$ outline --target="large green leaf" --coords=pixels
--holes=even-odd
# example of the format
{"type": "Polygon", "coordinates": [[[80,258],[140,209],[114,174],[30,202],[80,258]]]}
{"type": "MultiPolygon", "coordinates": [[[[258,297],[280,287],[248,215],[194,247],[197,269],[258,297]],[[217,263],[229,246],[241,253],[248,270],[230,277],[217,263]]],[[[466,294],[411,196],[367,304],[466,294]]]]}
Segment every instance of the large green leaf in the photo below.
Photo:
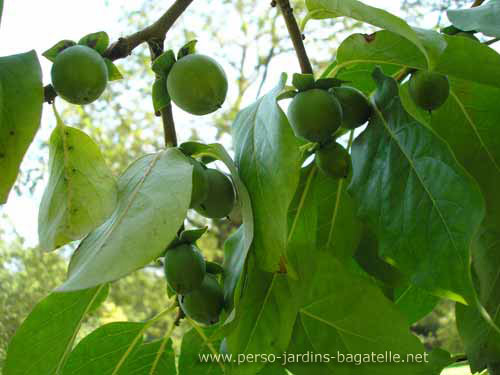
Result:
{"type": "Polygon", "coordinates": [[[100,327],[81,340],[71,353],[68,358],[62,373],[64,375],[84,375],[95,374],[104,375],[119,374],[123,367],[126,360],[134,355],[143,341],[143,334],[147,323],[123,322],[113,322],[100,327]]]}
{"type": "Polygon", "coordinates": [[[224,294],[229,308],[232,308],[234,300],[233,296],[236,286],[241,275],[244,264],[254,236],[254,222],[251,203],[249,194],[239,175],[239,172],[231,158],[222,145],[218,144],[205,145],[197,142],[186,142],[180,146],[183,151],[190,155],[195,157],[206,158],[221,160],[228,168],[237,192],[237,199],[242,218],[242,226],[226,241],[225,248],[224,267],[226,271],[224,275],[224,294]]]}
{"type": "Polygon", "coordinates": [[[480,6],[466,9],[452,10],[447,10],[447,15],[452,24],[458,28],[465,31],[473,31],[473,30],[484,33],[486,35],[494,37],[500,37],[500,24],[498,21],[500,18],[500,0],[491,0],[480,6]]]}
{"type": "Polygon", "coordinates": [[[142,344],[135,350],[133,355],[128,357],[124,363],[122,368],[118,374],[123,375],[176,375],[177,373],[175,365],[175,354],[172,347],[172,340],[165,341],[163,340],[157,340],[142,344]]]}
{"type": "MultiPolygon", "coordinates": [[[[291,336],[296,314],[296,307],[289,280],[285,274],[269,273],[259,269],[253,250],[248,257],[248,268],[242,289],[242,294],[236,312],[235,324],[227,337],[228,349],[233,355],[242,354],[281,354],[286,349],[291,336]]],[[[233,375],[247,375],[254,374],[264,367],[266,363],[258,362],[248,362],[237,365],[227,366],[227,373],[233,375]]]]}
{"type": "Polygon", "coordinates": [[[400,35],[419,49],[424,56],[428,65],[431,66],[432,62],[427,52],[417,34],[404,20],[382,9],[369,6],[357,0],[306,0],[306,5],[309,12],[307,18],[321,19],[328,18],[335,18],[343,16],[349,17],[393,32],[400,35]]]}
{"type": "Polygon", "coordinates": [[[70,263],[67,281],[58,289],[65,291],[85,288],[122,277],[146,265],[160,255],[175,237],[187,214],[191,192],[192,166],[179,150],[171,148],[160,152],[142,157],[130,165],[118,181],[119,194],[117,207],[111,217],[83,240],[73,255],[70,263]]]}
{"type": "Polygon", "coordinates": [[[1,21],[3,12],[4,1],[2,0],[0,0],[0,23],[1,25],[1,21]]]}
{"type": "MultiPolygon", "coordinates": [[[[178,364],[179,375],[223,375],[222,367],[225,363],[221,360],[218,364],[213,358],[209,361],[208,357],[218,353],[220,345],[220,339],[206,341],[195,329],[191,329],[183,335],[180,354],[178,364]]],[[[210,337],[214,330],[213,328],[204,329],[200,328],[206,337],[210,337]]]]}
{"type": "Polygon", "coordinates": [[[259,267],[266,271],[274,272],[280,270],[280,261],[286,252],[287,234],[287,212],[298,183],[301,162],[300,157],[299,142],[292,130],[285,115],[277,103],[277,97],[283,89],[286,82],[286,75],[283,75],[279,83],[273,90],[239,113],[233,125],[233,139],[235,150],[235,159],[242,179],[250,194],[255,222],[254,247],[259,267]]]}
{"type": "Polygon", "coordinates": [[[460,166],[446,143],[433,132],[418,122],[404,110],[399,97],[398,86],[395,80],[376,70],[373,75],[379,87],[375,97],[375,113],[366,130],[355,140],[353,148],[353,178],[350,189],[359,204],[359,214],[368,221],[375,231],[379,240],[379,254],[394,264],[407,275],[412,283],[438,294],[463,302],[474,302],[474,293],[469,275],[470,246],[484,216],[484,204],[482,195],[475,181],[460,166]]]}
{"type": "Polygon", "coordinates": [[[2,175],[0,182],[0,204],[6,203],[9,192],[16,180],[21,162],[38,129],[40,123],[44,93],[43,89],[41,68],[35,51],[0,58],[0,168],[2,175]]]}
{"type": "Polygon", "coordinates": [[[38,229],[40,246],[43,250],[50,251],[70,242],[81,238],[103,223],[115,209],[117,198],[117,188],[115,180],[110,170],[107,166],[97,144],[86,134],[82,130],[64,125],[54,107],[57,124],[50,138],[49,149],[49,180],[41,201],[38,219],[38,229]]]}
{"type": "MultiPolygon", "coordinates": [[[[447,75],[496,87],[500,87],[500,55],[492,48],[467,38],[446,35],[428,30],[416,29],[417,34],[428,54],[433,56],[433,70],[447,75]],[[470,56],[475,56],[483,62],[482,69],[478,69],[475,65],[470,63],[470,56]]],[[[337,64],[329,74],[345,80],[345,78],[337,74],[350,67],[362,64],[386,64],[395,66],[399,68],[408,67],[423,70],[427,69],[425,55],[420,50],[398,34],[388,31],[380,31],[371,35],[359,34],[350,35],[340,46],[337,55],[337,64]]],[[[383,69],[387,73],[392,73],[383,69]]]]}
{"type": "MultiPolygon", "coordinates": [[[[456,311],[457,327],[462,338],[472,372],[480,372],[488,365],[500,362],[500,334],[493,329],[484,319],[482,315],[475,306],[464,306],[456,305],[456,311]]],[[[498,227],[498,222],[494,222],[492,227],[486,229],[481,238],[481,242],[473,249],[474,267],[477,277],[480,301],[496,325],[500,327],[500,231],[498,227]]]]}
{"type": "Polygon", "coordinates": [[[436,375],[451,362],[448,354],[439,352],[429,356],[429,363],[411,363],[409,355],[424,355],[425,349],[416,337],[411,334],[406,319],[390,301],[386,299],[378,288],[363,278],[349,273],[342,264],[325,252],[316,252],[315,257],[314,268],[310,270],[313,275],[307,297],[301,304],[290,345],[286,353],[290,354],[317,353],[336,357],[313,363],[304,363],[299,360],[286,366],[296,375],[309,374],[376,375],[407,374],[436,375]],[[383,363],[365,362],[360,365],[340,363],[339,353],[345,355],[360,355],[366,353],[384,354],[389,352],[399,355],[407,363],[397,363],[389,362],[383,363]]]}
{"type": "Polygon", "coordinates": [[[105,299],[108,290],[107,286],[100,286],[95,288],[67,293],[53,293],[38,303],[17,331],[9,345],[5,366],[3,370],[4,375],[50,375],[59,374],[70,352],[81,324],[87,313],[96,308],[105,299]]]}

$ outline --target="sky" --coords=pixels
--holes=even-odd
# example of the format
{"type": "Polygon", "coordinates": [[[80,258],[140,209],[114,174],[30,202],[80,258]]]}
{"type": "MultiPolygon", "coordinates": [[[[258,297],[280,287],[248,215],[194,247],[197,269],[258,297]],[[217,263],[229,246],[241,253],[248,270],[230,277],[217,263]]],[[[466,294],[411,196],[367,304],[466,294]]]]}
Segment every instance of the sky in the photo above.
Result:
{"type": "MultiPolygon", "coordinates": [[[[140,7],[142,0],[113,1],[95,0],[76,1],[60,0],[41,1],[37,0],[5,0],[4,9],[0,31],[0,56],[13,54],[35,49],[39,55],[42,66],[45,85],[49,83],[51,63],[40,54],[61,39],[77,40],[89,33],[101,30],[105,30],[109,35],[111,40],[115,40],[121,35],[118,20],[126,10],[132,11],[140,7]]],[[[45,183],[41,182],[33,197],[19,196],[15,193],[11,192],[8,203],[0,208],[0,215],[5,213],[18,234],[24,237],[28,245],[34,246],[38,243],[37,232],[37,224],[38,206],[45,183]]],[[[398,15],[400,2],[393,0],[364,0],[368,4],[383,8],[398,15]]],[[[52,126],[43,125],[52,121],[52,116],[46,105],[39,135],[48,139],[52,126]]],[[[286,61],[275,61],[268,76],[278,75],[283,67],[289,65],[286,61]]],[[[27,153],[23,166],[30,162],[30,158],[35,158],[37,149],[33,146],[27,153]]],[[[422,27],[435,25],[436,20],[428,18],[424,22],[430,25],[418,25],[422,27]]],[[[267,86],[274,84],[268,80],[267,86]]]]}

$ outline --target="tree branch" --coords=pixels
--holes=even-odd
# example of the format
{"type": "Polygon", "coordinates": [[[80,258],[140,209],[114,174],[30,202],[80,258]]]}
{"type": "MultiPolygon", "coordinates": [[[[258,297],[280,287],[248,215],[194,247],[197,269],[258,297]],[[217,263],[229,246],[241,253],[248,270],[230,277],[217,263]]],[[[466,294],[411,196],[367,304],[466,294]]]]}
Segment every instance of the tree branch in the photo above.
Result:
{"type": "Polygon", "coordinates": [[[293,14],[293,9],[291,8],[289,0],[275,0],[280,9],[282,13],[295,50],[298,58],[302,73],[307,74],[312,74],[313,70],[303,43],[303,37],[296,20],[293,14]]]}
{"type": "Polygon", "coordinates": [[[483,4],[485,0],[475,0],[471,7],[476,7],[482,5],[482,2],[483,4]]]}
{"type": "MultiPolygon", "coordinates": [[[[114,61],[129,56],[134,49],[141,44],[153,40],[160,40],[164,41],[167,33],[176,21],[193,1],[194,0],[176,0],[171,6],[157,21],[141,30],[134,33],[126,37],[119,38],[116,42],[112,43],[104,53],[103,56],[114,61]]],[[[48,85],[44,88],[46,93],[44,101],[49,103],[55,99],[55,92],[48,85]]]]}

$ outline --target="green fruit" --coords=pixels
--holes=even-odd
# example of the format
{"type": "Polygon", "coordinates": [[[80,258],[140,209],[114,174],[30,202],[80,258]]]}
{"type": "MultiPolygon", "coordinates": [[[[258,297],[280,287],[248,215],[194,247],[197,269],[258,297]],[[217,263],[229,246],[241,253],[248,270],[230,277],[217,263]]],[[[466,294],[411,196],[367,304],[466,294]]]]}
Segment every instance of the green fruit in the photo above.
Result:
{"type": "Polygon", "coordinates": [[[194,115],[204,115],[215,111],[220,108],[226,97],[228,86],[227,79],[223,69],[215,60],[207,56],[196,54],[190,54],[177,61],[173,66],[168,75],[167,82],[167,87],[169,95],[176,105],[182,109],[194,115]]]}
{"type": "Polygon", "coordinates": [[[328,176],[335,178],[347,178],[351,168],[351,158],[348,152],[344,147],[334,141],[322,147],[316,151],[316,164],[321,171],[328,176]]]}
{"type": "Polygon", "coordinates": [[[235,204],[235,196],[232,183],[226,175],[214,169],[208,169],[205,171],[208,178],[208,191],[207,198],[198,206],[194,209],[200,214],[208,218],[224,218],[230,214],[235,204]]]}
{"type": "Polygon", "coordinates": [[[354,129],[366,123],[370,118],[372,111],[369,101],[363,93],[352,87],[345,86],[341,87],[336,87],[331,90],[340,103],[342,108],[342,127],[350,129],[354,129]]]}
{"type": "Polygon", "coordinates": [[[437,109],[447,100],[450,92],[450,87],[448,79],[446,76],[433,72],[419,71],[413,74],[409,82],[409,93],[415,104],[425,110],[430,111],[437,109]]]}
{"type": "Polygon", "coordinates": [[[200,287],[205,276],[205,262],[203,257],[199,250],[193,245],[183,244],[174,248],[167,250],[164,260],[164,266],[165,274],[168,284],[179,294],[188,294],[200,287]]]}
{"type": "Polygon", "coordinates": [[[194,208],[204,201],[207,197],[208,193],[208,178],[206,174],[205,168],[196,160],[190,157],[188,158],[189,162],[193,165],[192,184],[192,191],[191,195],[190,208],[194,208]]]}
{"type": "Polygon", "coordinates": [[[179,303],[184,313],[189,317],[200,323],[209,325],[217,323],[219,320],[219,316],[224,306],[224,296],[222,288],[213,275],[207,274],[206,275],[200,287],[194,291],[187,295],[179,296],[179,303]]]}
{"type": "Polygon", "coordinates": [[[290,104],[287,112],[288,118],[296,136],[312,142],[323,142],[329,139],[332,135],[339,127],[342,121],[342,109],[340,104],[336,98],[331,94],[324,90],[318,89],[311,89],[297,94],[290,104]]]}
{"type": "Polygon", "coordinates": [[[108,73],[106,65],[103,58],[94,49],[81,45],[78,45],[67,48],[58,54],[52,67],[51,74],[52,84],[57,94],[67,101],[74,104],[88,104],[96,100],[102,94],[106,87],[108,78],[108,73]]]}

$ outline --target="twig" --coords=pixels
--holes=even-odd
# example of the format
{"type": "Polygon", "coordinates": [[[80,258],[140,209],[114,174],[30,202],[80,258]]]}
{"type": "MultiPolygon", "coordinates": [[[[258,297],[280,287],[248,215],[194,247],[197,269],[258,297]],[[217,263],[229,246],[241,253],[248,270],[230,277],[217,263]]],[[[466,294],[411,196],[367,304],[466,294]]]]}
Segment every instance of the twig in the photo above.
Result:
{"type": "Polygon", "coordinates": [[[276,0],[276,4],[277,3],[282,13],[295,50],[298,58],[302,73],[307,74],[312,74],[313,70],[303,43],[303,36],[300,30],[296,20],[293,14],[293,9],[291,8],[289,0],[276,0]]]}
{"type": "MultiPolygon", "coordinates": [[[[165,145],[168,149],[168,147],[177,147],[177,139],[174,120],[172,111],[172,107],[169,102],[166,106],[160,109],[159,114],[162,119],[164,134],[165,145]]],[[[150,50],[151,58],[152,62],[162,54],[164,50],[164,44],[165,36],[163,37],[151,39],[147,42],[150,50]]],[[[156,78],[159,79],[158,75],[156,78]]]]}
{"type": "MultiPolygon", "coordinates": [[[[194,0],[176,0],[172,5],[157,21],[141,30],[134,33],[126,37],[119,38],[116,42],[112,43],[104,53],[103,56],[113,61],[119,59],[129,56],[134,49],[141,44],[151,40],[164,40],[167,33],[175,22],[193,1],[194,0]]],[[[55,97],[55,93],[50,84],[44,88],[45,92],[44,101],[49,103],[53,101],[55,97]]]]}
{"type": "Polygon", "coordinates": [[[485,0],[475,0],[471,7],[475,7],[479,6],[483,4],[485,0]]]}

